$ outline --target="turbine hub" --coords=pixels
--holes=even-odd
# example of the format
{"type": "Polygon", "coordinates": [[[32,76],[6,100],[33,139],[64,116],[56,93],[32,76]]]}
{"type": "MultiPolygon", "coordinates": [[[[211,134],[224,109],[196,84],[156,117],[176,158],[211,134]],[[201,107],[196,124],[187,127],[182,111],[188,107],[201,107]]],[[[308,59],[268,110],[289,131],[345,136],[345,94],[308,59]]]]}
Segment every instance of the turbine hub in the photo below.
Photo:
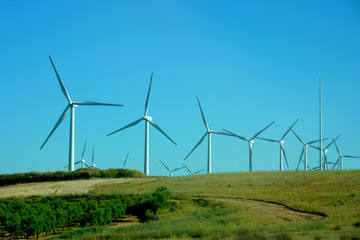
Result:
{"type": "Polygon", "coordinates": [[[326,153],[328,150],[329,149],[325,149],[324,152],[326,153]]]}
{"type": "Polygon", "coordinates": [[[254,143],[254,140],[250,140],[250,143],[254,143]]]}
{"type": "Polygon", "coordinates": [[[150,121],[152,121],[152,117],[150,116],[145,116],[144,118],[150,121]]]}
{"type": "Polygon", "coordinates": [[[279,142],[282,144],[284,144],[284,141],[282,140],[279,142]]]}
{"type": "Polygon", "coordinates": [[[309,145],[310,144],[305,144],[305,147],[308,147],[309,145]]]}

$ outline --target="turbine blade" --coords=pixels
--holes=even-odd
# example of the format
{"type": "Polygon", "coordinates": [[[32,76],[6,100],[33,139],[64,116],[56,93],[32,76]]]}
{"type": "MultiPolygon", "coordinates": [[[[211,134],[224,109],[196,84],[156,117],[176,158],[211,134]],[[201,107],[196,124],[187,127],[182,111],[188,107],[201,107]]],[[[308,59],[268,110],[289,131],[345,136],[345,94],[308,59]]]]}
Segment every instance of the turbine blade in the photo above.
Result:
{"type": "Polygon", "coordinates": [[[231,134],[220,131],[211,131],[211,133],[217,134],[221,135],[232,136],[231,134]]]}
{"type": "Polygon", "coordinates": [[[289,128],[282,137],[281,139],[282,141],[285,137],[294,126],[297,122],[299,120],[297,119],[291,126],[290,128],[289,126],[289,128]]]}
{"type": "Polygon", "coordinates": [[[341,156],[341,154],[338,147],[336,143],[336,141],[334,141],[335,146],[337,151],[340,156],[341,156]]]}
{"type": "Polygon", "coordinates": [[[332,144],[334,142],[342,135],[340,135],[334,139],[333,137],[333,141],[327,145],[325,149],[328,149],[332,144]]]}
{"type": "Polygon", "coordinates": [[[351,158],[360,158],[360,157],[357,156],[345,155],[342,157],[351,158]]]}
{"type": "Polygon", "coordinates": [[[223,129],[224,131],[230,134],[229,136],[237,137],[245,141],[249,141],[247,139],[234,133],[229,131],[225,129],[223,129]]]}
{"type": "Polygon", "coordinates": [[[197,175],[195,174],[205,171],[207,169],[204,169],[197,171],[193,173],[193,175],[197,175]]]}
{"type": "Polygon", "coordinates": [[[280,142],[278,140],[268,139],[266,138],[256,137],[256,139],[259,139],[272,142],[280,142]]]}
{"type": "Polygon", "coordinates": [[[302,155],[304,154],[304,148],[303,148],[299,159],[298,164],[296,169],[299,169],[299,166],[302,159],[302,155]]]}
{"type": "Polygon", "coordinates": [[[130,127],[137,125],[140,121],[144,120],[144,118],[141,118],[129,124],[124,127],[117,130],[107,135],[108,136],[109,136],[115,133],[123,130],[130,127]]]}
{"type": "Polygon", "coordinates": [[[71,100],[69,95],[60,77],[52,60],[50,56],[49,57],[49,58],[51,62],[52,65],[57,77],[59,83],[61,88],[64,95],[67,99],[69,102],[70,104],[71,102],[71,100]]]}
{"type": "Polygon", "coordinates": [[[177,145],[163,130],[154,122],[151,120],[147,119],[145,120],[150,121],[148,122],[152,125],[166,137],[172,142],[176,145],[177,145]]]}
{"type": "Polygon", "coordinates": [[[82,162],[83,161],[78,161],[73,164],[75,165],[82,162]]]}
{"type": "Polygon", "coordinates": [[[175,171],[183,169],[185,167],[181,167],[179,168],[174,169],[171,171],[175,172],[175,171]]]}
{"type": "MultiPolygon", "coordinates": [[[[316,140],[312,141],[307,143],[308,144],[312,144],[320,141],[321,140],[316,140]]],[[[323,140],[322,138],[322,141],[327,140],[328,140],[328,138],[324,138],[323,140]]]]}
{"type": "Polygon", "coordinates": [[[208,134],[208,133],[207,131],[204,135],[195,146],[185,158],[184,160],[186,160],[193,151],[202,143],[208,134]]]}
{"type": "Polygon", "coordinates": [[[40,149],[41,150],[44,146],[48,140],[54,132],[58,126],[59,126],[66,116],[70,107],[70,105],[68,105],[65,109],[56,123],[54,127],[48,136],[45,141],[42,145],[40,149]]]}
{"type": "Polygon", "coordinates": [[[193,174],[189,168],[187,166],[183,164],[184,167],[188,170],[191,175],[193,175],[193,174]]]}
{"type": "Polygon", "coordinates": [[[341,157],[339,157],[333,166],[332,171],[338,163],[341,157]]]}
{"type": "Polygon", "coordinates": [[[124,169],[129,155],[129,152],[128,152],[123,165],[123,167],[124,169]]]}
{"type": "Polygon", "coordinates": [[[86,140],[82,154],[81,160],[83,160],[86,147],[87,142],[86,140]]]}
{"type": "Polygon", "coordinates": [[[171,172],[171,171],[163,162],[159,160],[165,168],[171,172]]]}
{"type": "Polygon", "coordinates": [[[77,101],[79,102],[74,102],[72,103],[77,105],[92,106],[123,106],[125,105],[119,104],[103,103],[98,102],[86,101],[77,101]]]}
{"type": "Polygon", "coordinates": [[[252,141],[254,139],[263,132],[275,122],[274,120],[272,123],[271,123],[263,129],[254,135],[251,139],[252,141]]]}
{"type": "Polygon", "coordinates": [[[147,116],[149,101],[151,86],[152,84],[153,74],[152,72],[149,86],[146,102],[145,105],[145,112],[144,116],[147,116]]]}
{"type": "Polygon", "coordinates": [[[89,168],[91,167],[89,166],[88,166],[85,162],[84,165],[88,167],[89,168]]]}
{"type": "Polygon", "coordinates": [[[308,145],[311,147],[315,149],[320,150],[320,148],[312,145],[308,145]]]}
{"type": "Polygon", "coordinates": [[[294,130],[290,129],[295,135],[300,142],[305,145],[305,144],[301,138],[296,134],[294,130]]]}
{"type": "Polygon", "coordinates": [[[198,96],[197,99],[200,109],[202,116],[203,122],[205,126],[207,129],[208,130],[209,130],[208,123],[207,125],[206,119],[203,112],[200,102],[198,96]]]}
{"type": "Polygon", "coordinates": [[[289,170],[289,165],[287,159],[284,147],[280,144],[281,149],[284,155],[284,157],[286,164],[289,170]]]}

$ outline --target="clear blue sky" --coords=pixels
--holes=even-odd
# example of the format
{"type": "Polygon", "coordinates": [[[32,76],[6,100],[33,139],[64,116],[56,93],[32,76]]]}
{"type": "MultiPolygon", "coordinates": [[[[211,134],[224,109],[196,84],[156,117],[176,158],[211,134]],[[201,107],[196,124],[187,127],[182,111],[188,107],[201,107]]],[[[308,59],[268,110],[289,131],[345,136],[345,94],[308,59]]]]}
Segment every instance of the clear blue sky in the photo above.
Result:
{"type": "MultiPolygon", "coordinates": [[[[144,139],[144,123],[106,138],[107,134],[141,117],[143,113],[151,72],[154,76],[150,100],[149,115],[178,145],[174,145],[153,128],[150,129],[150,175],[168,175],[159,160],[174,168],[181,166],[185,157],[205,132],[196,99],[198,95],[211,130],[220,130],[224,128],[246,137],[250,137],[271,122],[276,121],[261,137],[279,138],[295,120],[300,119],[294,129],[306,141],[318,139],[319,118],[318,93],[319,73],[323,75],[323,135],[330,138],[342,134],[338,141],[338,145],[343,154],[360,155],[360,1],[5,1],[0,1],[0,108],[0,174],[33,171],[57,171],[68,165],[69,114],[41,151],[39,149],[67,104],[60,88],[48,57],[51,56],[72,99],[125,104],[124,108],[108,107],[77,107],[75,117],[75,161],[80,160],[83,143],[89,141],[85,159],[91,162],[91,147],[95,147],[96,165],[101,169],[122,167],[127,152],[130,152],[127,167],[143,171],[144,139]]],[[[235,138],[214,135],[212,139],[212,172],[248,171],[248,144],[235,138]]],[[[255,140],[253,170],[279,170],[279,145],[255,140]]],[[[291,132],[284,141],[291,170],[295,170],[302,146],[291,132]]],[[[206,168],[207,142],[204,142],[185,162],[193,171],[206,168]]],[[[360,159],[345,159],[344,169],[360,169],[360,159]]],[[[309,149],[309,166],[318,166],[318,152],[309,149]]],[[[339,156],[332,146],[328,152],[329,161],[334,161],[339,156]]],[[[186,175],[187,171],[180,171],[175,175],[186,175]]]]}

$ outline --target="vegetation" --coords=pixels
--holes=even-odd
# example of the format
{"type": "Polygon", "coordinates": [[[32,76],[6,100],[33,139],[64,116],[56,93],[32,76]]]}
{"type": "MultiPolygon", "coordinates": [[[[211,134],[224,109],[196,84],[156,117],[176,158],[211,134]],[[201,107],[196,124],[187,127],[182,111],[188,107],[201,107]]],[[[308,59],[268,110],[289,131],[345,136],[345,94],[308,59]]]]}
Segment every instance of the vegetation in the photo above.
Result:
{"type": "MultiPolygon", "coordinates": [[[[77,202],[88,201],[91,208],[95,202],[105,201],[120,195],[128,207],[125,214],[135,214],[143,223],[121,227],[111,224],[104,225],[93,220],[89,220],[84,227],[65,231],[58,235],[52,235],[49,239],[191,239],[195,238],[204,239],[314,239],[360,239],[360,171],[316,171],[300,172],[262,172],[215,174],[169,178],[163,177],[155,178],[151,181],[143,180],[100,185],[91,191],[91,195],[81,196],[66,196],[60,197],[68,202],[77,202]]],[[[38,197],[25,200],[36,205],[46,200],[38,197]]],[[[81,221],[76,221],[77,226],[81,225],[81,221]]],[[[8,199],[4,201],[14,201],[8,199]]]]}
{"type": "Polygon", "coordinates": [[[2,186],[20,183],[39,182],[53,181],[76,180],[80,179],[103,178],[132,178],[145,177],[145,175],[137,170],[123,169],[110,169],[102,170],[94,168],[83,168],[85,169],[80,169],[71,172],[69,171],[45,172],[46,173],[38,172],[21,173],[11,174],[4,174],[0,175],[0,186],[2,186]]]}

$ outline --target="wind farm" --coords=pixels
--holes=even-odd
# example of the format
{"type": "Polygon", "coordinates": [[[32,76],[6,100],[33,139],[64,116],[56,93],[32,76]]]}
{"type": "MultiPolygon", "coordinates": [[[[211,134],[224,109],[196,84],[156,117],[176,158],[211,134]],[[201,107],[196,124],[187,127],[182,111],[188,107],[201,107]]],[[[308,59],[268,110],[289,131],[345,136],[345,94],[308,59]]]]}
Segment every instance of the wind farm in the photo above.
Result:
{"type": "Polygon", "coordinates": [[[358,239],[360,235],[360,134],[358,106],[360,102],[360,30],[359,4],[355,1],[227,1],[138,1],[120,1],[95,2],[21,2],[1,1],[0,93],[0,239],[254,239],[319,240],[358,239]]]}

